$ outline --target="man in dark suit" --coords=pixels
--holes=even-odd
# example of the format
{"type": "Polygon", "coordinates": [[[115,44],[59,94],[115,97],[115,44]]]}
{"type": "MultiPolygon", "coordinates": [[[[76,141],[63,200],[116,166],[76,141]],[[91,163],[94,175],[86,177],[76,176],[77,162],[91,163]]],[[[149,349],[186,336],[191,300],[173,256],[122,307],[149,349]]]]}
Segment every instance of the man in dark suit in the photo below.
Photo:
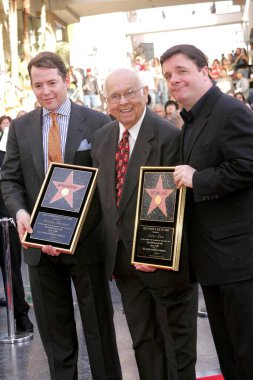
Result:
{"type": "MultiPolygon", "coordinates": [[[[30,280],[35,314],[39,330],[48,359],[52,379],[63,380],[73,380],[78,378],[77,370],[78,347],[71,285],[72,281],[75,288],[84,331],[93,379],[101,380],[122,378],[116,344],[113,322],[113,313],[108,284],[105,274],[102,240],[100,225],[100,211],[98,199],[94,197],[83,230],[74,255],[61,254],[54,246],[44,246],[42,250],[30,248],[25,251],[25,260],[29,267],[30,280]]],[[[91,166],[90,149],[90,142],[95,131],[108,121],[108,117],[98,112],[74,104],[67,97],[69,78],[63,61],[56,54],[49,52],[42,52],[32,59],[28,66],[32,87],[36,97],[42,108],[35,110],[20,118],[14,120],[10,128],[5,159],[2,167],[1,188],[6,205],[12,217],[16,219],[20,240],[26,231],[32,232],[30,224],[30,214],[36,202],[50,159],[48,152],[49,133],[52,126],[50,112],[56,113],[60,132],[60,148],[64,163],[91,166]]]]}
{"type": "Polygon", "coordinates": [[[185,122],[182,134],[181,151],[183,165],[177,166],[173,176],[178,187],[187,186],[186,215],[186,229],[189,246],[189,255],[194,272],[203,289],[209,319],[223,375],[226,380],[251,380],[253,375],[253,363],[252,359],[253,345],[253,305],[251,301],[253,296],[253,169],[253,113],[245,105],[233,98],[222,93],[211,81],[208,75],[208,62],[203,52],[191,45],[177,45],[167,50],[161,57],[163,72],[172,95],[184,107],[181,114],[185,122]]]}
{"type": "Polygon", "coordinates": [[[106,236],[107,246],[106,262],[109,278],[114,274],[118,288],[121,294],[124,310],[133,342],[133,346],[141,380],[167,379],[174,380],[195,380],[195,359],[197,296],[196,287],[189,282],[187,259],[186,252],[182,252],[181,263],[179,272],[160,270],[143,265],[131,266],[131,256],[137,200],[137,192],[140,166],[147,166],[174,165],[178,163],[179,143],[180,132],[169,123],[156,115],[146,106],[148,95],[148,89],[141,81],[137,73],[130,69],[119,69],[112,72],[107,78],[104,85],[105,96],[108,107],[108,112],[116,119],[95,133],[92,151],[94,165],[99,168],[98,185],[106,236]],[[116,167],[115,156],[119,142],[127,130],[129,134],[128,141],[130,149],[130,156],[121,198],[116,197],[116,167]]]}

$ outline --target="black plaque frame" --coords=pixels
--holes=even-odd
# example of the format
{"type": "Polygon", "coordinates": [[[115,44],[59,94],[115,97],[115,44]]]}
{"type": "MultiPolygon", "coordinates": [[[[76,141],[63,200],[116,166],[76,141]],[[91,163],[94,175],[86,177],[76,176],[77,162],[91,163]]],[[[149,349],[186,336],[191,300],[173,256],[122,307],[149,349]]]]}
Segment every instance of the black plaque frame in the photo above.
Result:
{"type": "Polygon", "coordinates": [[[96,185],[98,169],[89,167],[56,163],[51,163],[41,189],[32,213],[30,223],[33,230],[32,234],[26,232],[22,241],[23,246],[41,248],[46,245],[52,245],[59,251],[66,254],[74,254],[77,243],[89,208],[96,185]],[[70,200],[66,201],[66,191],[68,194],[68,186],[74,188],[77,186],[81,188],[74,191],[70,200]],[[66,181],[71,174],[73,181],[64,188],[63,183],[59,181],[59,178],[66,181]],[[61,186],[58,189],[54,183],[57,178],[61,186]],[[59,198],[53,201],[52,194],[54,199],[57,194],[59,194],[59,198]],[[75,183],[77,177],[80,183],[75,183]],[[81,179],[86,179],[81,183],[81,179]],[[61,188],[63,193],[59,193],[61,188]],[[77,198],[75,194],[80,194],[77,198]],[[45,238],[40,237],[44,234],[45,238]],[[70,204],[72,199],[72,205],[70,204]]]}
{"type": "Polygon", "coordinates": [[[169,270],[178,271],[179,267],[181,246],[185,203],[186,188],[184,187],[177,189],[174,183],[173,178],[174,167],[141,167],[140,170],[138,194],[133,243],[132,256],[131,264],[143,264],[155,267],[169,270]]]}

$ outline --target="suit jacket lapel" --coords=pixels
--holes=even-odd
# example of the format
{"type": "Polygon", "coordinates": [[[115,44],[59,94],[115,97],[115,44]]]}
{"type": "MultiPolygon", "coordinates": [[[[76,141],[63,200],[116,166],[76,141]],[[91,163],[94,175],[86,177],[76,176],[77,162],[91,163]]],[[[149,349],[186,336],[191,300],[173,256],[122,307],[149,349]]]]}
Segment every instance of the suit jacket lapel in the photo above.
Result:
{"type": "Polygon", "coordinates": [[[118,211],[120,215],[123,211],[127,205],[131,198],[133,193],[138,185],[139,177],[140,167],[146,164],[151,151],[152,150],[152,146],[150,142],[154,137],[153,124],[151,114],[147,108],[147,111],[141,126],[134,148],[130,159],[126,177],[121,200],[120,202],[118,211]]]}
{"type": "MultiPolygon", "coordinates": [[[[206,101],[201,110],[193,127],[189,142],[185,153],[184,162],[186,163],[188,162],[193,148],[195,143],[206,125],[208,118],[211,113],[215,103],[218,98],[222,93],[218,88],[215,88],[206,101]]],[[[183,143],[182,139],[184,135],[184,128],[183,131],[181,139],[181,148],[182,146],[181,152],[183,152],[183,147],[182,143],[183,143]]]]}
{"type": "Polygon", "coordinates": [[[78,150],[80,144],[85,135],[86,126],[84,122],[85,118],[85,116],[79,112],[79,108],[72,102],[71,103],[71,110],[69,122],[67,138],[66,143],[64,159],[64,163],[69,164],[73,164],[75,155],[77,150],[78,150]]]}
{"type": "Polygon", "coordinates": [[[39,109],[33,113],[29,123],[25,126],[24,130],[26,141],[28,141],[29,146],[31,154],[33,159],[33,163],[42,182],[45,176],[44,167],[44,157],[43,150],[42,127],[42,111],[39,109]]]}
{"type": "Polygon", "coordinates": [[[72,164],[73,163],[75,154],[78,149],[79,146],[81,141],[84,137],[86,135],[85,130],[86,132],[87,127],[84,122],[85,118],[83,115],[79,113],[79,108],[73,103],[72,102],[71,108],[71,112],[68,129],[65,151],[64,162],[68,164],[72,164]]]}

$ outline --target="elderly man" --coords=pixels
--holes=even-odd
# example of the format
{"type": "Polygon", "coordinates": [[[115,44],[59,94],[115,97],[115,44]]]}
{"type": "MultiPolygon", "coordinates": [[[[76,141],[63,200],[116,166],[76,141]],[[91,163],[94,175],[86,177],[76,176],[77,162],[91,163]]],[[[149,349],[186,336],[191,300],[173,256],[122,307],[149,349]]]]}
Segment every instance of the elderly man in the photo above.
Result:
{"type": "Polygon", "coordinates": [[[147,106],[148,89],[141,81],[137,73],[130,69],[118,69],[109,74],[105,81],[104,88],[108,111],[116,120],[110,123],[95,134],[93,145],[92,154],[95,166],[99,168],[98,184],[107,241],[106,251],[107,269],[109,277],[115,276],[117,286],[121,294],[123,305],[132,339],[141,380],[167,379],[174,380],[195,380],[197,291],[195,285],[190,283],[188,269],[186,252],[182,252],[180,272],[158,270],[143,265],[131,266],[131,255],[137,197],[137,191],[140,166],[147,166],[174,165],[178,163],[178,153],[180,132],[167,121],[154,114],[147,106]],[[124,153],[125,176],[123,183],[118,181],[116,177],[120,164],[118,160],[119,150],[124,153]]]}
{"type": "Polygon", "coordinates": [[[202,287],[212,332],[218,355],[222,372],[226,380],[251,380],[253,372],[252,354],[253,350],[253,306],[251,301],[253,296],[253,225],[252,220],[253,198],[253,114],[243,103],[223,93],[211,82],[208,72],[208,63],[204,53],[193,45],[176,45],[167,50],[161,57],[163,72],[172,95],[184,108],[181,113],[185,123],[182,131],[181,158],[183,165],[177,166],[174,173],[175,184],[179,187],[186,185],[188,193],[186,204],[186,230],[188,239],[190,260],[196,276],[202,287]]]}

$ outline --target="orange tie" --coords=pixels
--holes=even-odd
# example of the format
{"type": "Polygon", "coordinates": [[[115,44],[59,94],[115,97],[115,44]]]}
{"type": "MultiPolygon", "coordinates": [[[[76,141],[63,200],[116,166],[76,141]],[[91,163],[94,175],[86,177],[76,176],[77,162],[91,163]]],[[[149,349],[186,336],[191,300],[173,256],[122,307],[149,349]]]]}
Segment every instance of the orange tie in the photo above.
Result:
{"type": "Polygon", "coordinates": [[[49,131],[48,140],[48,164],[50,164],[50,162],[57,162],[61,163],[63,162],[61,150],[61,142],[60,129],[57,120],[57,113],[50,112],[49,114],[52,120],[52,124],[49,131]]]}

